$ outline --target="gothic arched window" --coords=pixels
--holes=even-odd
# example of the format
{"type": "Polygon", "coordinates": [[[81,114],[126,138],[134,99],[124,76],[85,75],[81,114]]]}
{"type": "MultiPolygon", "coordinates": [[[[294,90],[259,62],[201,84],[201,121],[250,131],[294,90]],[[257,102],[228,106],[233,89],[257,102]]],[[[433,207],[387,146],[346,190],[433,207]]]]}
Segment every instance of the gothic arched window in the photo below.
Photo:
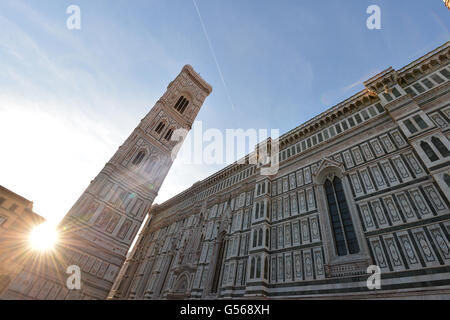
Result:
{"type": "Polygon", "coordinates": [[[269,279],[269,267],[268,265],[269,261],[267,257],[265,258],[264,267],[264,279],[269,279]]]}
{"type": "Polygon", "coordinates": [[[142,161],[145,156],[145,152],[144,151],[140,151],[136,156],[132,162],[133,165],[138,166],[142,161]]]}
{"type": "Polygon", "coordinates": [[[337,253],[340,256],[347,255],[348,253],[353,254],[359,252],[359,247],[350,213],[343,188],[341,179],[335,177],[332,183],[328,178],[325,184],[325,189],[334,237],[336,245],[337,253]]]}
{"type": "Polygon", "coordinates": [[[444,157],[448,157],[450,154],[449,150],[447,148],[442,142],[439,138],[433,136],[431,140],[433,144],[437,149],[442,156],[444,157]]]}
{"type": "Polygon", "coordinates": [[[251,279],[255,277],[255,259],[253,256],[251,259],[250,275],[250,277],[251,279]]]}
{"type": "Polygon", "coordinates": [[[169,141],[171,138],[173,133],[173,129],[169,129],[166,134],[165,137],[165,139],[169,141]]]}
{"type": "Polygon", "coordinates": [[[262,244],[263,240],[263,231],[264,230],[260,229],[258,231],[258,246],[262,246],[263,242],[262,244]]]}
{"type": "Polygon", "coordinates": [[[256,277],[259,278],[261,277],[261,258],[262,257],[258,256],[256,264],[256,277]]]}
{"type": "Polygon", "coordinates": [[[427,142],[422,141],[420,144],[420,145],[422,149],[425,153],[431,162],[437,161],[439,159],[435,152],[433,150],[427,142]]]}
{"type": "Polygon", "coordinates": [[[183,96],[181,96],[177,102],[174,107],[176,110],[182,114],[183,114],[187,107],[189,103],[189,101],[183,96]]]}
{"type": "MultiPolygon", "coordinates": [[[[211,289],[211,293],[217,293],[219,281],[219,279],[222,267],[225,247],[225,239],[223,234],[221,234],[220,236],[219,234],[220,242],[219,240],[220,245],[218,257],[217,256],[215,271],[213,279],[213,284],[211,289]]],[[[203,241],[203,236],[202,234],[202,239],[201,244],[203,241]]]]}
{"type": "Polygon", "coordinates": [[[155,129],[155,132],[158,134],[160,134],[164,128],[165,127],[165,123],[164,122],[160,122],[155,129]]]}

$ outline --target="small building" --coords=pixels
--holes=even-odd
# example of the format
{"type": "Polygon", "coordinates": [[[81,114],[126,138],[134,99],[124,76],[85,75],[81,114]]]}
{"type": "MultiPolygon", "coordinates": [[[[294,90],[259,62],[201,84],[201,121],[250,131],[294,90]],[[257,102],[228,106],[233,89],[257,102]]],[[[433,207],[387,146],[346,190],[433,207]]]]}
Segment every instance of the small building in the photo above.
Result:
{"type": "Polygon", "coordinates": [[[28,242],[30,233],[34,227],[44,222],[45,219],[33,211],[33,202],[19,195],[0,185],[0,298],[6,290],[9,284],[23,267],[27,256],[26,253],[30,250],[29,241],[28,242]]]}

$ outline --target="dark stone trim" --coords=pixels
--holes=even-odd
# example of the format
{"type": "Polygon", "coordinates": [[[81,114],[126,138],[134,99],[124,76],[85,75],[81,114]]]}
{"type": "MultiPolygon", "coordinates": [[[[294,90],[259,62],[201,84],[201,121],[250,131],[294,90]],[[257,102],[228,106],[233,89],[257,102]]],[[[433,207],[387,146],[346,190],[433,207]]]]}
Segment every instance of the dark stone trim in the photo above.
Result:
{"type": "MultiPolygon", "coordinates": [[[[279,254],[284,253],[289,251],[302,250],[303,250],[316,247],[320,247],[323,245],[322,241],[317,241],[319,242],[309,243],[310,244],[292,246],[288,248],[284,248],[270,251],[265,250],[263,251],[267,251],[269,255],[270,254],[279,254]]],[[[259,250],[251,253],[258,253],[262,251],[264,250],[259,250]]]]}
{"type": "MultiPolygon", "coordinates": [[[[369,273],[365,275],[361,275],[338,278],[328,278],[319,280],[299,281],[288,283],[268,284],[267,287],[271,289],[278,288],[286,288],[298,286],[328,285],[339,284],[362,282],[365,282],[370,275],[369,273]]],[[[382,273],[382,279],[392,279],[410,277],[433,274],[450,273],[450,266],[439,266],[437,267],[421,269],[414,269],[403,271],[398,271],[392,272],[382,273]]],[[[253,282],[255,283],[248,284],[247,288],[254,286],[267,285],[263,282],[253,282]]]]}
{"type": "Polygon", "coordinates": [[[440,250],[438,250],[434,241],[434,240],[431,235],[428,229],[429,228],[423,227],[425,233],[435,253],[438,260],[441,265],[445,265],[445,263],[442,258],[441,255],[440,250]]]}
{"type": "Polygon", "coordinates": [[[371,215],[375,225],[376,229],[379,229],[380,227],[378,223],[378,221],[376,217],[373,209],[372,206],[371,202],[368,201],[367,204],[369,211],[369,212],[371,215]]]}
{"type": "Polygon", "coordinates": [[[409,265],[405,255],[404,254],[403,250],[397,235],[396,233],[393,234],[394,240],[398,248],[398,250],[403,261],[404,267],[405,265],[406,270],[410,270],[409,265]]]}
{"type": "Polygon", "coordinates": [[[383,238],[382,235],[379,235],[379,240],[383,249],[386,259],[387,262],[390,270],[393,271],[394,271],[394,269],[390,260],[391,260],[383,238]]]}
{"type": "Polygon", "coordinates": [[[408,199],[408,200],[413,208],[414,211],[416,215],[419,220],[423,220],[422,216],[420,215],[419,210],[416,206],[415,202],[412,198],[410,193],[409,190],[405,190],[405,193],[408,199]]]}
{"type": "Polygon", "coordinates": [[[391,194],[391,196],[398,211],[402,219],[404,225],[405,224],[407,223],[407,220],[404,214],[402,206],[400,205],[398,201],[397,196],[394,195],[396,194],[391,194]]]}
{"type": "Polygon", "coordinates": [[[430,176],[425,176],[411,181],[399,184],[398,185],[383,189],[379,191],[364,195],[354,199],[355,203],[363,200],[381,195],[385,193],[393,192],[406,186],[423,182],[428,180],[432,181],[431,180],[430,176]]]}
{"type": "Polygon", "coordinates": [[[399,173],[395,164],[393,163],[392,158],[388,158],[388,161],[391,167],[394,172],[394,176],[395,174],[397,178],[397,180],[401,186],[404,183],[403,180],[402,176],[399,173]]]}
{"type": "MultiPolygon", "coordinates": [[[[355,287],[353,288],[331,289],[321,289],[305,291],[292,291],[288,292],[266,293],[266,291],[260,290],[252,290],[246,291],[246,294],[261,294],[266,295],[269,297],[295,296],[310,295],[332,294],[347,293],[368,293],[375,292],[370,290],[366,287],[355,287]]],[[[376,292],[381,292],[389,290],[409,289],[416,288],[424,288],[444,286],[450,285],[450,280],[437,280],[435,281],[426,281],[420,282],[399,284],[389,285],[385,285],[379,290],[374,291],[376,292]]]]}
{"type": "Polygon", "coordinates": [[[447,229],[443,223],[442,222],[440,223],[439,224],[444,233],[447,238],[448,241],[450,241],[450,236],[447,229]]]}
{"type": "Polygon", "coordinates": [[[415,238],[410,228],[409,230],[408,228],[407,232],[412,242],[419,259],[421,263],[423,268],[426,268],[426,264],[421,254],[421,250],[419,248],[415,238]]]}
{"type": "MultiPolygon", "coordinates": [[[[434,96],[434,97],[420,103],[417,104],[421,107],[441,97],[445,95],[450,92],[450,90],[448,90],[443,92],[442,92],[437,95],[434,96]]],[[[445,83],[448,85],[449,82],[445,83]]],[[[445,86],[444,84],[443,88],[445,86]]]]}
{"type": "Polygon", "coordinates": [[[443,168],[450,165],[450,161],[446,161],[446,162],[429,168],[430,172],[433,171],[443,168]]]}
{"type": "Polygon", "coordinates": [[[434,216],[438,216],[438,214],[435,208],[429,199],[428,196],[421,185],[419,185],[418,188],[424,199],[431,211],[434,216]]]}
{"type": "Polygon", "coordinates": [[[390,227],[378,230],[371,231],[366,233],[365,236],[368,237],[376,236],[376,235],[388,233],[405,230],[406,229],[410,229],[434,223],[436,223],[450,219],[450,214],[446,214],[439,216],[430,218],[423,220],[416,221],[400,225],[390,227]]]}

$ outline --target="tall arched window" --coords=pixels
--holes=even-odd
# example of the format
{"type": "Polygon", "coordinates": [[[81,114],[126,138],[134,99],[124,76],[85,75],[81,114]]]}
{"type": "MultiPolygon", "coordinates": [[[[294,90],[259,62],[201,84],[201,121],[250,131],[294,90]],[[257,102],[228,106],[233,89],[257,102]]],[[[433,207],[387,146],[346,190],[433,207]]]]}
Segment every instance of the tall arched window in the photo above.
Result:
{"type": "Polygon", "coordinates": [[[258,246],[262,246],[263,242],[263,231],[264,230],[260,229],[258,231],[258,246]]]}
{"type": "Polygon", "coordinates": [[[420,144],[420,145],[422,149],[425,153],[431,162],[437,161],[439,159],[435,152],[433,150],[427,142],[422,141],[420,144]]]}
{"type": "Polygon", "coordinates": [[[343,188],[341,179],[335,177],[332,183],[328,178],[325,184],[325,189],[334,237],[336,245],[337,253],[340,257],[349,253],[354,254],[359,252],[359,247],[350,213],[343,188]]]}
{"type": "Polygon", "coordinates": [[[269,279],[269,261],[267,257],[265,258],[264,267],[264,279],[269,279]]]}
{"type": "Polygon", "coordinates": [[[255,230],[253,234],[253,247],[256,247],[257,245],[257,238],[258,230],[255,230]]]}
{"type": "Polygon", "coordinates": [[[255,276],[255,258],[253,257],[252,256],[251,261],[250,273],[250,277],[252,280],[255,276]]]}
{"type": "Polygon", "coordinates": [[[189,101],[183,96],[181,96],[177,102],[174,107],[176,110],[182,114],[183,114],[187,107],[189,103],[189,101]]]}
{"type": "Polygon", "coordinates": [[[165,139],[169,141],[172,136],[173,133],[173,129],[169,129],[166,134],[165,137],[165,139]]]}
{"type": "Polygon", "coordinates": [[[256,264],[256,277],[259,278],[261,277],[261,258],[262,257],[258,256],[256,264]]]}
{"type": "Polygon", "coordinates": [[[160,134],[164,128],[165,127],[165,123],[164,122],[160,122],[155,129],[155,132],[158,134],[160,134]]]}
{"type": "MultiPolygon", "coordinates": [[[[224,254],[225,240],[224,234],[222,234],[218,237],[220,238],[219,243],[220,247],[219,248],[219,253],[216,262],[215,271],[213,279],[213,284],[211,289],[211,293],[217,293],[220,276],[224,254]]],[[[202,241],[199,243],[203,243],[203,234],[202,237],[202,241]]]]}
{"type": "Polygon", "coordinates": [[[255,218],[256,219],[258,219],[259,215],[259,203],[256,203],[255,218]]]}
{"type": "Polygon", "coordinates": [[[442,156],[445,157],[450,156],[450,153],[446,146],[445,146],[439,138],[433,136],[431,139],[431,140],[433,144],[442,156]]]}
{"type": "Polygon", "coordinates": [[[132,162],[133,165],[138,166],[142,161],[145,156],[145,152],[144,151],[140,151],[136,156],[132,162]]]}

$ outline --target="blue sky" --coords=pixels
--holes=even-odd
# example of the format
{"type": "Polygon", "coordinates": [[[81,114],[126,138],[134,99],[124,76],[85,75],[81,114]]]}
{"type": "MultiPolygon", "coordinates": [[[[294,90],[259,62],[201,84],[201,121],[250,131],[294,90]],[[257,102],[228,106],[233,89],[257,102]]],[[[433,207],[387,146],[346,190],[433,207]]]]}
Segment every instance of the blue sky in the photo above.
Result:
{"type": "MultiPolygon", "coordinates": [[[[153,105],[185,64],[191,64],[214,88],[196,119],[202,121],[203,129],[216,128],[223,131],[228,128],[274,128],[283,133],[297,126],[362,89],[362,82],[390,66],[400,68],[450,39],[450,11],[445,8],[441,0],[416,1],[400,0],[259,1],[243,0],[236,1],[196,0],[206,33],[192,0],[124,1],[0,0],[0,133],[2,144],[0,162],[0,184],[32,200],[36,212],[49,219],[57,221],[64,216],[82,192],[153,105]],[[366,29],[366,8],[373,4],[380,5],[382,30],[366,29]],[[74,4],[81,8],[81,30],[66,29],[67,7],[74,4]]],[[[175,162],[161,190],[157,202],[162,202],[226,165],[185,165],[175,162]]]]}

